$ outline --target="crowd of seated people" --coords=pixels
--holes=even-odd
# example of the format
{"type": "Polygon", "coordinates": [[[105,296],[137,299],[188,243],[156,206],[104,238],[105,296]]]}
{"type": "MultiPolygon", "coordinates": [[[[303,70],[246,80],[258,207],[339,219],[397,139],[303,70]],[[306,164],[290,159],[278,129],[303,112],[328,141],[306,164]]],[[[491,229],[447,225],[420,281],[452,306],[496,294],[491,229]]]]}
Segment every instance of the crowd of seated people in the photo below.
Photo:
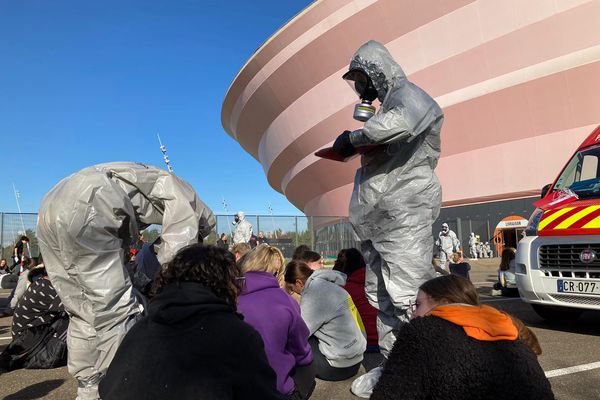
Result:
{"type": "MultiPolygon", "coordinates": [[[[307,400],[315,390],[316,380],[337,381],[352,379],[357,375],[366,352],[377,351],[376,310],[367,300],[364,290],[366,264],[359,250],[351,248],[340,251],[333,269],[325,268],[322,256],[304,245],[295,252],[293,260],[287,263],[280,249],[266,244],[228,249],[198,244],[182,248],[171,261],[161,267],[151,255],[152,247],[141,247],[135,254],[132,276],[141,272],[152,281],[147,313],[125,336],[100,386],[101,399],[193,399],[201,392],[206,398],[231,399],[259,398],[264,399],[307,400]]],[[[536,358],[541,351],[537,338],[521,321],[491,307],[481,305],[476,289],[469,280],[461,277],[469,269],[464,268],[451,274],[432,279],[420,286],[410,322],[399,327],[397,342],[382,370],[382,374],[371,395],[371,399],[476,399],[484,393],[495,399],[553,399],[552,390],[536,358]]],[[[24,271],[25,279],[23,294],[18,294],[13,322],[13,341],[0,356],[0,372],[20,368],[50,368],[66,364],[65,336],[68,319],[43,267],[30,263],[24,271]],[[53,300],[41,308],[39,292],[53,300]]]]}

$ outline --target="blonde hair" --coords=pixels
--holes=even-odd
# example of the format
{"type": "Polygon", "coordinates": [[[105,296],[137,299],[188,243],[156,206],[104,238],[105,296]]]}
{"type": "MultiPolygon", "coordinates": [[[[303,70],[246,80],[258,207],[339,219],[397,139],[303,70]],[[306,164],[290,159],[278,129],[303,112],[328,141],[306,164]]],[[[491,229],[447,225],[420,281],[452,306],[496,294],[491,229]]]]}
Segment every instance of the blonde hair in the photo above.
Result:
{"type": "Polygon", "coordinates": [[[234,245],[233,245],[231,249],[231,253],[235,255],[237,252],[240,256],[243,256],[251,250],[251,246],[247,243],[238,243],[234,245]]]}
{"type": "Polygon", "coordinates": [[[276,247],[264,243],[259,245],[253,250],[245,254],[243,258],[238,261],[243,274],[252,271],[267,272],[276,276],[282,273],[285,260],[282,251],[276,247]]]}

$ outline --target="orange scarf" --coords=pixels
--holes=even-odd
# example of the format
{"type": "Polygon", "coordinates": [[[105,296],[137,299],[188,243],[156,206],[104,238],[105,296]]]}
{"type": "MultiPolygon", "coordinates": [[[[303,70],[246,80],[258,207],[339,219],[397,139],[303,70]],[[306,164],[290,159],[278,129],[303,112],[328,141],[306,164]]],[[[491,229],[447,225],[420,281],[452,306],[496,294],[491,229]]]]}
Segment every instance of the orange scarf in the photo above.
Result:
{"type": "Polygon", "coordinates": [[[462,326],[467,335],[475,339],[483,341],[516,340],[518,337],[518,331],[510,317],[506,314],[486,305],[476,306],[457,304],[438,306],[429,313],[432,315],[441,318],[457,325],[462,326]]]}

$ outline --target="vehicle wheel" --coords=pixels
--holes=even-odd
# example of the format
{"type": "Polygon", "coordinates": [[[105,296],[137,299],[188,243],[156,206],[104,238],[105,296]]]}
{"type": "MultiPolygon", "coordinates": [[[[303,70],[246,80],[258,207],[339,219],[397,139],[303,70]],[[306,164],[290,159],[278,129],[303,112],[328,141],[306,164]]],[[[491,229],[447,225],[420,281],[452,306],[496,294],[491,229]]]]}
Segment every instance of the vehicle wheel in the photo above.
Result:
{"type": "Polygon", "coordinates": [[[561,307],[549,306],[535,304],[531,304],[535,312],[541,317],[549,321],[560,322],[571,322],[577,320],[584,310],[561,307]]]}

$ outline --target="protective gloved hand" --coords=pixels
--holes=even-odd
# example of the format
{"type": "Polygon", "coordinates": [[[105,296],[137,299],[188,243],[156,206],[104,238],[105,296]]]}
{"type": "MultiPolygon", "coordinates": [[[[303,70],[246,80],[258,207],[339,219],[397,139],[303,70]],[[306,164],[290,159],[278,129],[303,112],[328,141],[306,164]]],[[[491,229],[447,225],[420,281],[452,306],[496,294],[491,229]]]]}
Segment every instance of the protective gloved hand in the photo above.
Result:
{"type": "Polygon", "coordinates": [[[348,157],[354,155],[356,151],[350,140],[351,131],[346,130],[337,137],[333,145],[333,150],[338,154],[343,157],[348,157]]]}

